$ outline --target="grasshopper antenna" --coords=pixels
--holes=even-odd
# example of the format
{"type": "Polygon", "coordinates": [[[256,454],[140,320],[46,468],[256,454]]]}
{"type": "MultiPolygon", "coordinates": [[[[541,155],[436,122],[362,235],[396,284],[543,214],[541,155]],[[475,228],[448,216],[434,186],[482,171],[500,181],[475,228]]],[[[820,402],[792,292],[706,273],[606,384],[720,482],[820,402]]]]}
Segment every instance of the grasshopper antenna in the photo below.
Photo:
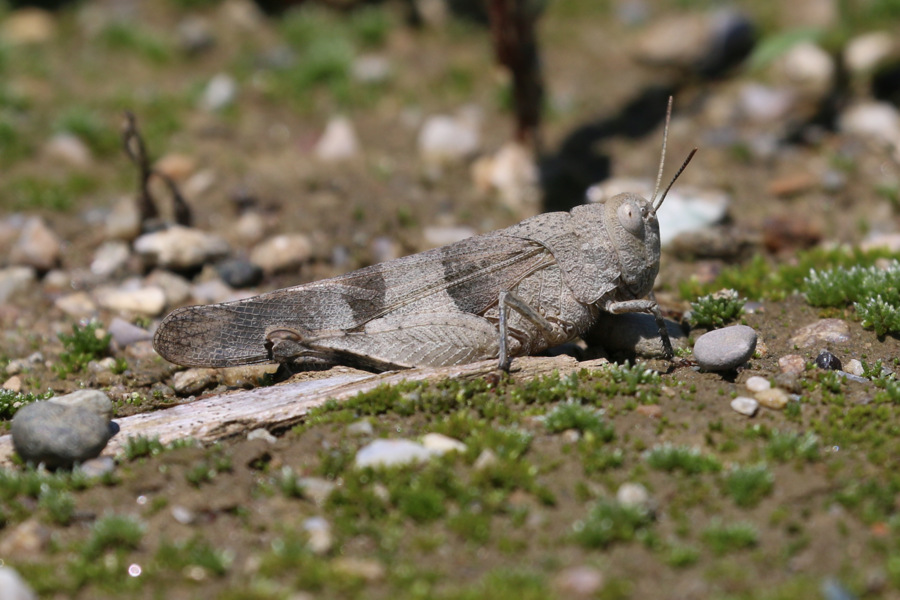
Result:
{"type": "Polygon", "coordinates": [[[673,96],[669,95],[664,128],[664,133],[660,163],[656,182],[653,194],[650,200],[650,204],[654,205],[655,200],[659,190],[663,174],[667,143],[668,134],[673,104],[673,96]]]}
{"type": "Polygon", "coordinates": [[[653,211],[655,212],[659,209],[668,193],[678,178],[683,172],[690,162],[698,150],[695,146],[690,152],[666,188],[656,204],[653,205],[653,211]]]}

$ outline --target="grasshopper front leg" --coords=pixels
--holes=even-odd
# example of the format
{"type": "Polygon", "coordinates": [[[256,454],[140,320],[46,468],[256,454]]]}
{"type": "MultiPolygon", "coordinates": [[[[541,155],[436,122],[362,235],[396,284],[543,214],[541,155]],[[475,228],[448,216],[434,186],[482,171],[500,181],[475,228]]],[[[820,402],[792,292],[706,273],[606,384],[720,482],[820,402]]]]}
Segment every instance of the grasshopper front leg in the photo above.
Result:
{"type": "Polygon", "coordinates": [[[612,314],[619,314],[633,312],[641,312],[653,314],[658,329],[659,335],[663,345],[664,355],[667,360],[672,361],[674,357],[674,352],[667,328],[655,297],[652,291],[648,295],[648,299],[640,299],[617,302],[610,302],[605,306],[605,310],[612,314]]]}
{"type": "Polygon", "coordinates": [[[554,326],[520,298],[511,292],[507,291],[500,291],[498,303],[499,313],[499,369],[508,373],[510,369],[512,359],[508,351],[508,334],[507,309],[511,308],[515,310],[525,318],[546,333],[550,333],[554,326]]]}

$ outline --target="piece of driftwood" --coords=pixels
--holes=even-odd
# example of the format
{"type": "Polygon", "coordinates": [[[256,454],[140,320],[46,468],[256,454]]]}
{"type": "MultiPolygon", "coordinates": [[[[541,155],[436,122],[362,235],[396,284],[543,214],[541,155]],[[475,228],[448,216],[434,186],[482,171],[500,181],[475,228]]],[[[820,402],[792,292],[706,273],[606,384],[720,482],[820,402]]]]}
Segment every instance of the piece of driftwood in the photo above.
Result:
{"type": "MultiPolygon", "coordinates": [[[[238,436],[259,428],[275,431],[282,431],[302,421],[308,411],[330,399],[344,400],[382,385],[398,384],[404,381],[437,381],[454,378],[469,379],[481,377],[496,372],[496,359],[461,366],[417,369],[377,374],[341,367],[322,372],[300,375],[282,384],[249,390],[241,390],[202,398],[157,411],[138,414],[115,420],[121,430],[110,441],[103,454],[113,456],[119,453],[130,437],[158,438],[162,443],[188,438],[207,443],[238,436]]],[[[607,361],[603,359],[581,362],[569,356],[552,357],[520,357],[515,360],[512,374],[516,380],[526,380],[557,371],[563,375],[585,368],[598,368],[607,361]]],[[[0,436],[0,466],[10,466],[13,451],[11,435],[0,436]]]]}

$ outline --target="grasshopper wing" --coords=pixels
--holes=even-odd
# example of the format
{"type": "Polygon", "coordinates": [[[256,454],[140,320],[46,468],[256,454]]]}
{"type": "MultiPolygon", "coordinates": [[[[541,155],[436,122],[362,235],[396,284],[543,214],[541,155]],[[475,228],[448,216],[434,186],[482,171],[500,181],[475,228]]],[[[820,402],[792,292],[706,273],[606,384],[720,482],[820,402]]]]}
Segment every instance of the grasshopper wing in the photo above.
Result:
{"type": "Polygon", "coordinates": [[[497,303],[499,292],[513,287],[526,276],[553,262],[552,256],[544,247],[526,239],[502,235],[498,232],[467,239],[450,245],[361,269],[343,276],[279,290],[242,300],[214,305],[185,307],[172,312],[161,322],[154,339],[154,346],[159,354],[171,362],[186,366],[223,367],[271,361],[266,339],[269,332],[281,329],[308,332],[314,336],[329,332],[363,331],[367,322],[389,315],[459,312],[481,315],[497,303]]]}

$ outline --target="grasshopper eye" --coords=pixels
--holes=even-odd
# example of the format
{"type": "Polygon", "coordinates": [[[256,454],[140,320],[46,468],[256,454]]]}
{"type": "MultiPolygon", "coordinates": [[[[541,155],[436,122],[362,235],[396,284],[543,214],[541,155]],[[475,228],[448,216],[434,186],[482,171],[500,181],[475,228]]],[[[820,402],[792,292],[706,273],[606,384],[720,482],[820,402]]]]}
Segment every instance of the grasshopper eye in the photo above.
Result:
{"type": "Polygon", "coordinates": [[[617,215],[620,223],[624,229],[635,236],[639,236],[642,234],[644,225],[641,211],[629,203],[622,203],[617,210],[617,215]]]}

